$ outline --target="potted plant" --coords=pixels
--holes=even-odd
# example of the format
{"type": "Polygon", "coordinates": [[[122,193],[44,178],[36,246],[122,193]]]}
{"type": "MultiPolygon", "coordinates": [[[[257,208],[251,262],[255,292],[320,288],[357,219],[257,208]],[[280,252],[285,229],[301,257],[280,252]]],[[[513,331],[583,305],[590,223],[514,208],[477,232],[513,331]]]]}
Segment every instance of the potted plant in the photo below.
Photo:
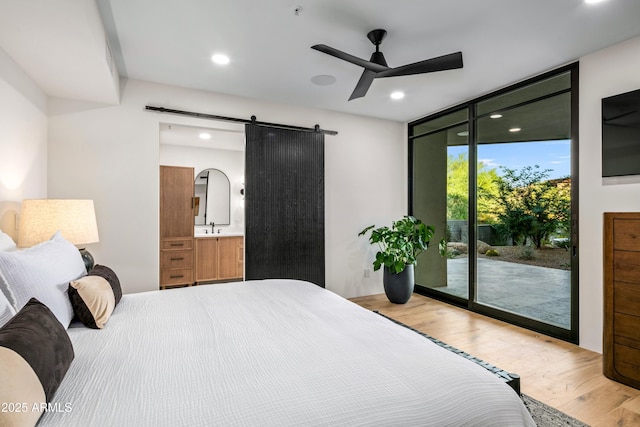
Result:
{"type": "MultiPolygon", "coordinates": [[[[361,231],[357,236],[362,236],[370,232],[369,243],[378,245],[379,249],[373,263],[374,271],[379,270],[384,265],[383,278],[385,293],[392,303],[403,304],[410,299],[415,284],[414,275],[414,267],[420,254],[428,249],[435,230],[433,226],[425,224],[420,220],[412,216],[405,216],[401,219],[393,222],[391,227],[383,226],[376,229],[374,224],[361,231]]],[[[440,243],[440,253],[447,249],[444,239],[440,243]]]]}

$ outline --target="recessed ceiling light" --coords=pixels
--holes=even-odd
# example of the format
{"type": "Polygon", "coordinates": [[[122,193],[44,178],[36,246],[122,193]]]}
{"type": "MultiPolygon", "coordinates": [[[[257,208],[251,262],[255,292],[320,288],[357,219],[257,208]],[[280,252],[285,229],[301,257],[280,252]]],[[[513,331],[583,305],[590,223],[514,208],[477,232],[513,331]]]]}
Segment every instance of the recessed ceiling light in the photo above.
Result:
{"type": "Polygon", "coordinates": [[[336,78],[334,76],[330,75],[316,75],[311,78],[311,82],[314,84],[321,86],[326,86],[334,84],[336,82],[336,78]]]}
{"type": "Polygon", "coordinates": [[[514,128],[509,129],[509,132],[515,133],[516,132],[520,132],[521,130],[521,128],[514,127],[514,128]]]}
{"type": "Polygon", "coordinates": [[[214,54],[211,59],[215,64],[222,65],[227,65],[230,61],[229,57],[227,55],[221,54],[214,54]]]}
{"type": "Polygon", "coordinates": [[[491,120],[492,119],[496,119],[504,117],[502,115],[502,114],[497,113],[495,114],[490,115],[491,120]]]}
{"type": "Polygon", "coordinates": [[[398,91],[391,93],[390,97],[394,100],[399,100],[404,98],[405,96],[404,92],[398,91]]]}
{"type": "Polygon", "coordinates": [[[593,4],[603,2],[606,0],[585,0],[585,3],[589,4],[593,4]]]}
{"type": "Polygon", "coordinates": [[[208,140],[211,139],[211,135],[208,133],[207,133],[204,132],[199,134],[199,137],[204,140],[208,140]]]}

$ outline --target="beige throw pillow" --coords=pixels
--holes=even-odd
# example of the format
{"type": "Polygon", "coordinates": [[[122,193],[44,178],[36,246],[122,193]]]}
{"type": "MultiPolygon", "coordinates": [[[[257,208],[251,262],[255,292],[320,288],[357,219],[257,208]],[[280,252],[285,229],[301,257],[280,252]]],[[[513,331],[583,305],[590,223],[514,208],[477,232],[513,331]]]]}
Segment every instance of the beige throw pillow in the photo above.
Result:
{"type": "MultiPolygon", "coordinates": [[[[75,313],[86,326],[102,329],[109,319],[115,307],[115,297],[111,286],[107,280],[99,276],[86,276],[70,282],[70,286],[77,292],[78,299],[71,298],[72,303],[75,313]]],[[[70,291],[70,296],[75,293],[70,291]]]]}

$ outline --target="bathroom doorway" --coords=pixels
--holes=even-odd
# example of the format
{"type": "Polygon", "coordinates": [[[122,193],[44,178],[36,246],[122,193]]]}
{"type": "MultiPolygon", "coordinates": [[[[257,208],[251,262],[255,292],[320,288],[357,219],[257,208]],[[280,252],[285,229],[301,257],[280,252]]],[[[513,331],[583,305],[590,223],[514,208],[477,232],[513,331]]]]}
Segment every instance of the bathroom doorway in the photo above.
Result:
{"type": "Polygon", "coordinates": [[[195,198],[199,203],[199,209],[194,220],[194,235],[201,233],[244,233],[244,198],[245,134],[244,125],[224,122],[213,122],[213,126],[207,127],[192,126],[173,123],[160,123],[160,140],[159,165],[193,167],[195,172],[196,190],[195,198]],[[213,176],[214,170],[216,176],[225,176],[228,180],[228,192],[217,192],[207,200],[206,194],[197,185],[200,180],[204,185],[207,176],[213,176]],[[205,221],[208,201],[217,210],[228,211],[228,215],[223,215],[221,220],[215,220],[221,216],[211,216],[205,221]]]}
{"type": "MultiPolygon", "coordinates": [[[[244,196],[245,168],[245,130],[242,124],[216,122],[211,126],[205,127],[171,123],[160,123],[159,134],[159,163],[162,170],[177,169],[185,170],[192,174],[190,188],[186,191],[189,195],[184,202],[191,205],[185,207],[184,214],[191,216],[192,232],[182,237],[180,252],[172,251],[166,248],[161,250],[160,257],[161,277],[161,287],[171,285],[170,277],[182,277],[178,284],[186,285],[225,282],[243,280],[245,276],[245,219],[244,196]]],[[[177,182],[161,181],[162,192],[181,192],[177,182]]],[[[182,212],[179,207],[175,207],[175,214],[169,214],[169,220],[182,212]]]]}

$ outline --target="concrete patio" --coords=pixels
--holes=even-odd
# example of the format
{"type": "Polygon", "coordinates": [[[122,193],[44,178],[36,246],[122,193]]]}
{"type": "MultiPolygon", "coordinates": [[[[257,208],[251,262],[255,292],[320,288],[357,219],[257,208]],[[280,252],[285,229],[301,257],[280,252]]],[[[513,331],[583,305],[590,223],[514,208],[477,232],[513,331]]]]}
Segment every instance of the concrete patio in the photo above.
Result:
{"type": "MultiPolygon", "coordinates": [[[[570,329],[570,311],[571,271],[548,268],[482,258],[478,258],[478,302],[490,306],[525,316],[567,329],[570,329]]],[[[448,287],[433,288],[442,292],[459,296],[464,298],[468,298],[468,258],[458,258],[447,260],[447,267],[448,287]]]]}

